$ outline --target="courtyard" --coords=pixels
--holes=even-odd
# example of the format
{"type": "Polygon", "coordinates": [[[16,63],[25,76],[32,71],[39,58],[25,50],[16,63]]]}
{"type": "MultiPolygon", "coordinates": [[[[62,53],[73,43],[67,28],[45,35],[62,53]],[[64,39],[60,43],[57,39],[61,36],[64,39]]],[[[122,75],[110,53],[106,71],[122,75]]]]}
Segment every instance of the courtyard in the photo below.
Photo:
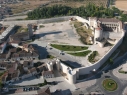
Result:
{"type": "MultiPolygon", "coordinates": [[[[47,43],[46,45],[49,47],[52,47],[52,45],[56,46],[56,47],[53,47],[53,48],[59,49],[59,50],[63,50],[63,51],[69,51],[69,52],[65,52],[69,54],[66,54],[66,57],[68,55],[77,60],[78,60],[79,64],[81,64],[82,66],[85,66],[85,67],[91,66],[92,65],[90,62],[88,62],[88,57],[93,51],[97,51],[98,52],[98,55],[95,58],[96,61],[100,60],[113,47],[113,44],[109,44],[107,43],[103,48],[102,47],[99,47],[99,45],[98,44],[93,44],[93,45],[86,45],[84,44],[80,41],[80,35],[77,33],[76,28],[74,26],[71,21],[55,22],[54,23],[45,23],[45,24],[40,24],[40,26],[44,26],[39,28],[39,29],[36,31],[36,33],[38,36],[39,37],[39,41],[41,41],[47,43]],[[80,46],[80,47],[87,47],[87,50],[85,50],[85,49],[83,50],[83,49],[77,49],[77,46],[80,46]],[[76,47],[75,49],[69,50],[69,49],[68,50],[66,46],[68,45],[68,46],[70,46],[70,47],[76,47]],[[92,51],[87,54],[84,54],[84,52],[86,52],[86,51],[92,51]],[[65,48],[64,47],[60,47],[60,46],[58,47],[58,45],[63,45],[64,46],[65,45],[65,48]],[[82,55],[82,56],[79,56],[79,55],[82,55]],[[58,48],[56,48],[57,46],[58,48]],[[81,53],[79,54],[79,52],[81,53]],[[83,55],[85,55],[84,57],[83,55]],[[76,53],[75,50],[76,50],[76,53]],[[73,51],[71,52],[71,51],[73,51]],[[77,50],[76,49],[77,49],[77,50]],[[74,50],[74,51],[73,50],[74,50]],[[83,54],[82,53],[83,53],[83,54]]],[[[104,36],[106,36],[106,37],[109,36],[109,38],[113,39],[113,38],[117,40],[119,40],[121,36],[121,33],[114,33],[114,32],[111,32],[109,31],[109,32],[104,32],[104,36]]],[[[81,25],[77,27],[81,27],[81,25]]],[[[71,49],[71,48],[70,48],[71,49]]]]}

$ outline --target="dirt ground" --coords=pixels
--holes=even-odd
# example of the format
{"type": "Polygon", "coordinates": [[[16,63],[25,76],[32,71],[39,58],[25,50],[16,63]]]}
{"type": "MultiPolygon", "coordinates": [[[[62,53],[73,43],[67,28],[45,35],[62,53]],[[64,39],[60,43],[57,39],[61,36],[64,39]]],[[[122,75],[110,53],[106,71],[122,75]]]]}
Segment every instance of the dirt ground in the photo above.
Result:
{"type": "Polygon", "coordinates": [[[53,6],[51,5],[59,4],[68,6],[72,7],[76,8],[74,7],[86,6],[86,4],[88,4],[90,2],[98,6],[102,5],[105,6],[106,6],[108,0],[86,0],[82,2],[74,2],[70,1],[66,2],[57,2],[51,3],[47,6],[53,6]]]}
{"type": "Polygon", "coordinates": [[[41,5],[48,3],[49,4],[45,6],[51,6],[56,4],[60,4],[65,5],[72,7],[77,7],[84,6],[90,2],[90,1],[95,4],[97,5],[101,5],[101,3],[104,7],[107,3],[107,0],[98,1],[100,0],[91,1],[91,0],[88,2],[88,0],[87,0],[83,2],[72,2],[74,1],[66,2],[57,2],[47,3],[51,1],[52,0],[25,0],[22,2],[14,4],[10,4],[8,5],[12,10],[12,11],[14,14],[19,13],[25,11],[34,9],[40,6],[41,5]]]}
{"type": "Polygon", "coordinates": [[[38,7],[43,4],[47,3],[51,0],[25,0],[22,2],[14,4],[10,4],[8,5],[12,10],[13,13],[19,13],[25,11],[34,9],[38,7]]]}
{"type": "Polygon", "coordinates": [[[116,0],[115,5],[116,7],[122,10],[127,11],[127,0],[116,0]]]}

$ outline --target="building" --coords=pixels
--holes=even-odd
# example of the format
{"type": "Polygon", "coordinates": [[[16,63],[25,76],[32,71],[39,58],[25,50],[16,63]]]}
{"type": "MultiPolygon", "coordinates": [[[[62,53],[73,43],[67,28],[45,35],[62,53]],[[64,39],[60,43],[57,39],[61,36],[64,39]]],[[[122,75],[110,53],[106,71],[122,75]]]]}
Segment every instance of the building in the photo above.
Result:
{"type": "Polygon", "coordinates": [[[28,31],[21,33],[17,33],[13,35],[10,35],[9,40],[10,38],[10,42],[17,41],[23,41],[31,39],[33,35],[32,26],[32,24],[28,24],[28,31]]]}
{"type": "Polygon", "coordinates": [[[37,92],[38,94],[36,95],[51,95],[49,87],[44,87],[46,88],[39,89],[37,92]]]}
{"type": "Polygon", "coordinates": [[[0,47],[0,53],[2,54],[4,51],[7,45],[7,43],[5,42],[1,44],[0,47]]]}
{"type": "Polygon", "coordinates": [[[94,31],[94,44],[98,44],[100,47],[104,47],[105,43],[108,42],[112,44],[114,44],[118,41],[115,39],[113,39],[109,37],[109,33],[111,32],[120,33],[124,32],[124,26],[120,20],[113,18],[102,18],[90,17],[88,23],[89,27],[94,31]]]}
{"type": "Polygon", "coordinates": [[[25,71],[28,71],[28,69],[33,67],[33,61],[24,61],[23,63],[23,67],[25,71]]]}
{"type": "Polygon", "coordinates": [[[8,64],[8,62],[0,62],[0,68],[2,69],[6,69],[6,68],[8,64]]]}
{"type": "Polygon", "coordinates": [[[53,78],[54,76],[54,75],[53,71],[43,71],[42,73],[42,77],[45,78],[53,78]]]}
{"type": "Polygon", "coordinates": [[[5,63],[6,65],[5,69],[6,67],[6,71],[1,78],[3,83],[7,83],[12,82],[19,80],[19,78],[20,72],[18,68],[17,70],[18,64],[18,62],[15,62],[11,63],[5,63]]]}
{"type": "Polygon", "coordinates": [[[34,67],[30,69],[29,68],[29,72],[33,75],[36,75],[37,73],[37,71],[35,67],[34,67]]]}
{"type": "Polygon", "coordinates": [[[41,73],[43,71],[47,71],[48,69],[46,63],[43,64],[37,67],[38,74],[39,73],[41,73]]]}
{"type": "Polygon", "coordinates": [[[24,46],[19,46],[19,45],[15,48],[13,48],[9,49],[8,53],[6,54],[0,54],[0,62],[11,61],[11,62],[18,61],[22,60],[27,61],[38,59],[39,57],[38,51],[31,45],[25,44],[22,45],[24,46]]]}
{"type": "Polygon", "coordinates": [[[15,29],[15,25],[10,25],[0,36],[0,43],[1,43],[7,40],[9,36],[15,32],[14,29],[15,29]]]}

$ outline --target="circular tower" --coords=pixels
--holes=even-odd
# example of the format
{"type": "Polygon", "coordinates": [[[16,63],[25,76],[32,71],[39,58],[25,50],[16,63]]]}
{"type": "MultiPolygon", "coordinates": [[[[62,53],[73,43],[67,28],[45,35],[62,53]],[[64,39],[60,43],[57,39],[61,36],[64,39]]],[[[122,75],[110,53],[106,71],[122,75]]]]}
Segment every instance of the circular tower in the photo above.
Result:
{"type": "Polygon", "coordinates": [[[56,65],[58,72],[60,69],[60,60],[58,59],[56,59],[56,65]]]}
{"type": "Polygon", "coordinates": [[[95,39],[95,43],[96,45],[96,41],[101,41],[102,39],[102,33],[103,33],[101,28],[97,27],[99,28],[95,28],[94,39],[95,39]]]}
{"type": "Polygon", "coordinates": [[[67,73],[69,83],[74,84],[76,83],[76,71],[68,70],[68,75],[67,73]]]}

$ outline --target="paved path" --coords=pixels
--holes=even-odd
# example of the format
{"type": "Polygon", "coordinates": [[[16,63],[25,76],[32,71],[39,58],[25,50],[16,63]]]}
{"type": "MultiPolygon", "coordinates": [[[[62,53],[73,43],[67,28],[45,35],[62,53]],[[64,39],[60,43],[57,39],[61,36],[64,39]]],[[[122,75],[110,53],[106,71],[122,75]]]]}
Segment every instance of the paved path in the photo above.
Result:
{"type": "MultiPolygon", "coordinates": [[[[96,83],[95,84],[91,86],[86,88],[85,86],[83,89],[80,89],[76,91],[74,92],[80,94],[85,94],[85,95],[90,93],[91,92],[96,92],[103,93],[105,95],[123,95],[121,94],[125,91],[124,90],[127,86],[127,80],[122,79],[118,78],[117,77],[113,75],[113,70],[118,67],[126,61],[125,59],[127,58],[127,52],[125,55],[116,59],[113,65],[106,66],[108,67],[102,72],[104,73],[100,72],[88,80],[88,83],[92,81],[89,80],[93,80],[96,79],[96,83]],[[105,78],[105,76],[111,76],[109,77],[116,81],[118,85],[118,89],[113,92],[106,91],[102,86],[102,83],[105,78]]],[[[78,87],[77,85],[76,87],[78,87]]]]}

